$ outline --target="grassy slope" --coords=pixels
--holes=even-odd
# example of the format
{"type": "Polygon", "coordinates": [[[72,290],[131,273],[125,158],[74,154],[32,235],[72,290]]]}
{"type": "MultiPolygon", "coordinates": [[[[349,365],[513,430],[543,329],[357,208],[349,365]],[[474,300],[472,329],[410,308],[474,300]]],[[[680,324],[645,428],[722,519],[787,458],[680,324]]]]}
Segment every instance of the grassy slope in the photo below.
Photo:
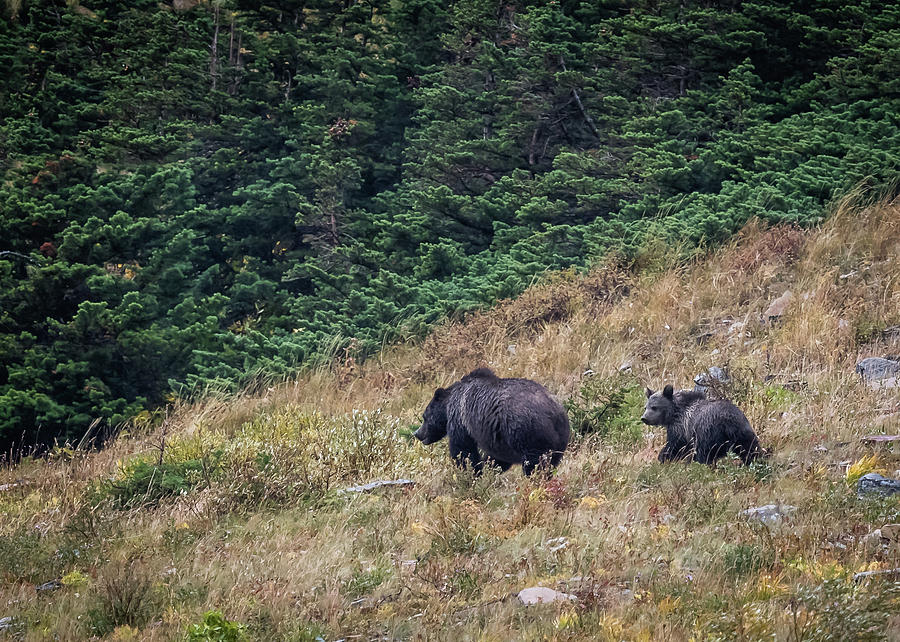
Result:
{"type": "Polygon", "coordinates": [[[214,607],[245,626],[250,639],[603,639],[615,640],[857,639],[900,637],[896,583],[855,584],[850,578],[858,570],[900,566],[900,553],[867,546],[863,536],[888,521],[900,521],[900,499],[858,501],[845,481],[845,463],[879,451],[877,465],[891,473],[900,467],[900,455],[859,442],[860,435],[900,428],[900,400],[896,391],[870,391],[852,372],[859,357],[900,352],[897,335],[880,332],[900,318],[900,204],[862,208],[843,204],[823,229],[807,232],[750,225],[730,246],[686,265],[673,265],[663,247],[648,249],[636,271],[600,267],[587,276],[562,275],[495,309],[440,329],[422,345],[393,348],[361,367],[349,359],[290,384],[235,399],[174,408],[162,425],[121,438],[105,451],[30,462],[0,472],[0,484],[21,480],[24,484],[0,493],[0,615],[17,617],[12,634],[29,639],[82,639],[97,632],[118,639],[173,640],[214,607]],[[436,384],[447,384],[481,363],[501,373],[536,378],[565,399],[608,389],[625,389],[625,412],[600,435],[576,439],[553,480],[524,479],[519,469],[475,480],[452,469],[443,444],[428,449],[400,435],[418,418],[436,384]],[[748,470],[727,462],[713,470],[697,465],[658,465],[661,431],[638,430],[636,384],[688,386],[693,375],[709,365],[727,365],[736,378],[730,390],[774,455],[768,463],[748,470]],[[136,477],[135,456],[156,462],[161,450],[171,471],[183,461],[184,494],[154,502],[124,485],[136,477]],[[519,606],[508,594],[538,583],[575,593],[579,600],[572,605],[519,606]],[[744,508],[779,501],[798,507],[790,520],[771,530],[739,517],[744,508]],[[397,475],[416,479],[416,487],[349,496],[333,490],[355,482],[397,475]],[[781,323],[761,325],[762,310],[788,288],[796,295],[781,323]],[[33,584],[63,576],[64,588],[36,595],[33,584]],[[148,502],[133,509],[114,506],[129,499],[148,502]],[[567,546],[556,548],[550,539],[567,537],[567,546]],[[634,375],[617,374],[627,360],[634,375]]]}

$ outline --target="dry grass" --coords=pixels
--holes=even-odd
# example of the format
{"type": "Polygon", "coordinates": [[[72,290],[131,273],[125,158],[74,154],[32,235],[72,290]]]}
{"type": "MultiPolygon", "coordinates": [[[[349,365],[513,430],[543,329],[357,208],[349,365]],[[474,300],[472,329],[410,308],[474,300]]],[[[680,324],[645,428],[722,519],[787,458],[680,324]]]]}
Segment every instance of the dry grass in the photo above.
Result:
{"type": "MultiPolygon", "coordinates": [[[[869,391],[852,371],[859,357],[900,353],[900,262],[900,204],[886,203],[863,207],[846,200],[821,229],[808,231],[751,224],[728,246],[678,266],[658,246],[641,257],[641,272],[607,264],[586,275],[559,274],[517,299],[442,327],[420,345],[395,346],[361,366],[347,357],[289,383],[231,399],[176,405],[165,416],[95,453],[70,453],[0,471],[0,484],[20,482],[0,494],[0,617],[14,617],[11,639],[178,640],[212,608],[244,626],[247,639],[646,640],[795,640],[896,639],[900,636],[896,582],[853,583],[857,570],[900,567],[900,548],[873,546],[865,536],[888,521],[900,521],[900,499],[858,500],[845,480],[846,462],[857,462],[850,475],[877,468],[891,474],[900,467],[899,453],[861,443],[860,435],[900,428],[898,391],[869,391]],[[739,402],[774,456],[750,470],[725,461],[716,468],[655,463],[664,436],[644,431],[635,439],[616,431],[579,437],[553,479],[524,479],[518,470],[474,479],[450,466],[444,445],[428,449],[402,436],[415,423],[433,391],[481,364],[501,373],[538,379],[564,399],[581,399],[595,380],[610,386],[689,384],[695,374],[712,365],[727,366],[735,379],[726,392],[739,402]],[[576,595],[571,604],[522,607],[509,595],[538,583],[576,595]],[[786,503],[797,509],[777,527],[756,526],[739,515],[747,506],[786,503]],[[411,477],[417,484],[360,495],[337,492],[344,486],[381,477],[411,477]],[[788,289],[794,297],[780,321],[763,319],[765,308],[788,289]],[[62,588],[37,594],[33,584],[61,578],[62,588]],[[176,483],[171,492],[159,485],[166,471],[176,483]],[[627,361],[632,375],[618,374],[627,361]]],[[[632,421],[635,408],[629,405],[622,421],[632,421]]]]}

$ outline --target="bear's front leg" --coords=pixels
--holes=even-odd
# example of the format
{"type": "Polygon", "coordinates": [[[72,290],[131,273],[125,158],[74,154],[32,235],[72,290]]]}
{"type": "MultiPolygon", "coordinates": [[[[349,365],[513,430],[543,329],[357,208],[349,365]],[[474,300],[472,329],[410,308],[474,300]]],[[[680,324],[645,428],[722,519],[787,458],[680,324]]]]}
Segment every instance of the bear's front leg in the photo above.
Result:
{"type": "Polygon", "coordinates": [[[468,434],[450,434],[449,445],[450,454],[454,461],[462,468],[472,467],[473,471],[476,476],[480,474],[483,466],[477,444],[468,434]]]}

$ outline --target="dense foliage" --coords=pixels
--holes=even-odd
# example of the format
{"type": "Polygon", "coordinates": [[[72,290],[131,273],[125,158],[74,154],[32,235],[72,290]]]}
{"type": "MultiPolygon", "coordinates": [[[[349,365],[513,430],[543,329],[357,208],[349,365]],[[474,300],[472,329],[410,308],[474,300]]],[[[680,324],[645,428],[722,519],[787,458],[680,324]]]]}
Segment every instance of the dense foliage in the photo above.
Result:
{"type": "Polygon", "coordinates": [[[240,386],[261,372],[279,374],[347,345],[364,354],[386,341],[415,337],[444,316],[518,293],[544,270],[585,265],[611,251],[630,253],[650,234],[691,244],[723,240],[752,216],[804,224],[817,220],[831,195],[862,181],[884,185],[900,167],[900,6],[868,0],[693,1],[607,0],[596,2],[514,0],[212,1],[7,0],[0,26],[0,166],[0,443],[79,437],[96,420],[109,426],[177,394],[215,385],[240,386]]]}

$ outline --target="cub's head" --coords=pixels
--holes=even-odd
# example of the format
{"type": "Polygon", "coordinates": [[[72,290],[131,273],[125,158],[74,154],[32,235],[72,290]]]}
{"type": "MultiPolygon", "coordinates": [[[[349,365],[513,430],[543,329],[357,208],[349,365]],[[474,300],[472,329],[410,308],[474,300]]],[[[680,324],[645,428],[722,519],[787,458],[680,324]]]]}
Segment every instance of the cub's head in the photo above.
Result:
{"type": "Polygon", "coordinates": [[[426,408],[424,413],[423,424],[413,435],[425,445],[433,444],[445,437],[447,433],[447,416],[446,401],[449,394],[449,390],[442,388],[438,388],[435,392],[433,398],[426,408]]]}
{"type": "Polygon", "coordinates": [[[672,385],[666,385],[662,391],[654,392],[648,388],[646,390],[647,400],[644,413],[641,418],[642,422],[649,425],[668,425],[671,421],[674,411],[674,404],[673,397],[674,391],[672,385]]]}

